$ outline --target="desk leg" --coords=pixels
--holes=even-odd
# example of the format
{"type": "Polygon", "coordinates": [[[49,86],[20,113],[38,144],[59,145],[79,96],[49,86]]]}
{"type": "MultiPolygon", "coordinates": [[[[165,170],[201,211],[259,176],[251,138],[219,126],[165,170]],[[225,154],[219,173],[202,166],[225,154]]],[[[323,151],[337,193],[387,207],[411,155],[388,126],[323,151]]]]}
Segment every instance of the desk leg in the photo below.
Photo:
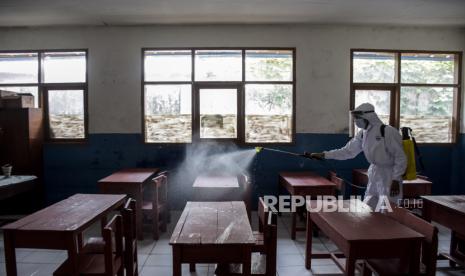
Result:
{"type": "Polygon", "coordinates": [[[78,275],[79,270],[78,257],[78,249],[77,242],[76,240],[77,236],[70,234],[72,235],[68,235],[67,240],[67,245],[68,259],[70,264],[70,268],[69,275],[78,275]]]}
{"type": "Polygon", "coordinates": [[[420,265],[420,258],[421,252],[420,254],[421,248],[421,241],[412,241],[411,244],[410,262],[409,269],[409,275],[419,275],[420,265]]]}
{"type": "Polygon", "coordinates": [[[429,222],[433,221],[432,220],[432,214],[431,205],[428,200],[423,200],[423,206],[422,215],[423,219],[429,222]]]}
{"type": "Polygon", "coordinates": [[[347,259],[346,260],[345,271],[344,275],[349,276],[354,276],[355,274],[355,267],[356,261],[353,257],[349,255],[347,259]]]}
{"type": "Polygon", "coordinates": [[[101,233],[103,233],[103,230],[104,228],[107,224],[107,217],[106,215],[102,217],[101,220],[101,233]]]}
{"type": "Polygon", "coordinates": [[[4,230],[4,248],[5,252],[6,268],[6,272],[8,276],[17,276],[16,259],[15,249],[14,238],[14,234],[12,231],[4,230]]]}
{"type": "Polygon", "coordinates": [[[292,211],[292,218],[291,235],[291,239],[294,240],[296,239],[296,230],[297,220],[296,222],[297,218],[297,211],[296,209],[293,213],[292,211]]]}
{"type": "Polygon", "coordinates": [[[251,247],[247,246],[245,246],[243,250],[243,260],[242,275],[245,276],[250,276],[251,274],[251,257],[252,259],[251,252],[251,247]]]}
{"type": "Polygon", "coordinates": [[[143,240],[144,239],[143,232],[143,221],[142,208],[142,196],[138,196],[138,199],[136,199],[136,224],[137,236],[139,240],[143,240]]]}
{"type": "Polygon", "coordinates": [[[312,247],[312,240],[313,236],[312,235],[313,229],[312,224],[311,217],[309,212],[307,212],[307,218],[306,237],[306,241],[305,260],[305,265],[307,269],[311,269],[311,265],[312,247]]]}
{"type": "Polygon", "coordinates": [[[81,251],[83,247],[84,244],[83,241],[84,243],[83,238],[83,234],[82,232],[77,235],[78,247],[79,251],[81,251]]]}
{"type": "Polygon", "coordinates": [[[174,246],[176,245],[172,246],[173,254],[173,276],[180,276],[182,275],[182,271],[181,254],[181,247],[179,246],[174,246]]]}
{"type": "MultiPolygon", "coordinates": [[[[457,251],[458,246],[458,242],[457,238],[456,233],[457,232],[453,231],[451,233],[451,239],[450,244],[449,255],[455,258],[459,258],[458,259],[461,257],[458,257],[456,253],[457,251]]],[[[450,267],[456,267],[456,263],[455,262],[450,260],[449,263],[450,267]]]]}

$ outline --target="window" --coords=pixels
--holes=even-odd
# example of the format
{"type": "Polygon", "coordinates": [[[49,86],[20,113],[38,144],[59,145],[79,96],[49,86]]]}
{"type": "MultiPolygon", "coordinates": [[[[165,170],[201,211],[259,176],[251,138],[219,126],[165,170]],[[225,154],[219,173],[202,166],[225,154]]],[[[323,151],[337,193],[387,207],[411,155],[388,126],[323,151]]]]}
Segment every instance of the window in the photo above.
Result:
{"type": "Polygon", "coordinates": [[[45,126],[47,138],[51,140],[69,141],[86,139],[87,135],[87,55],[87,50],[42,50],[36,51],[0,52],[0,90],[33,94],[35,107],[42,107],[44,111],[46,124],[45,126]]]}
{"type": "Polygon", "coordinates": [[[263,143],[293,143],[295,133],[294,120],[295,76],[294,49],[143,49],[143,98],[144,138],[146,143],[189,143],[195,140],[215,139],[220,140],[233,140],[250,144],[263,143]]]}
{"type": "Polygon", "coordinates": [[[462,53],[458,52],[430,52],[408,51],[386,51],[352,50],[351,109],[363,102],[369,102],[373,104],[381,119],[384,123],[388,122],[395,127],[412,127],[415,137],[419,143],[432,143],[437,144],[454,143],[458,134],[458,125],[460,92],[460,78],[462,53]]]}
{"type": "Polygon", "coordinates": [[[192,116],[191,97],[192,93],[190,84],[161,84],[157,85],[145,85],[145,96],[144,100],[145,104],[145,116],[146,142],[173,143],[190,142],[192,138],[192,116]]]}
{"type": "Polygon", "coordinates": [[[195,50],[195,81],[242,81],[242,50],[195,50]]]}
{"type": "Polygon", "coordinates": [[[238,132],[237,121],[238,114],[237,110],[238,106],[237,102],[238,94],[238,89],[230,88],[201,88],[198,95],[199,101],[200,134],[200,138],[229,138],[233,139],[237,138],[238,132]]]}
{"type": "Polygon", "coordinates": [[[49,132],[50,138],[59,139],[81,139],[85,138],[85,132],[84,127],[85,123],[84,114],[84,90],[63,90],[51,89],[47,91],[48,120],[49,132]]]}

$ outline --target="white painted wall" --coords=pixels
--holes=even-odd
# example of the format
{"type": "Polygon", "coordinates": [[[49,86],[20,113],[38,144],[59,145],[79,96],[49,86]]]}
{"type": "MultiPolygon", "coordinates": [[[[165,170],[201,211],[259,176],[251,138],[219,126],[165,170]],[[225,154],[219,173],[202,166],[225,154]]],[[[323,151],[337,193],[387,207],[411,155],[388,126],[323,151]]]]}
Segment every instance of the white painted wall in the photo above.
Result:
{"type": "MultiPolygon", "coordinates": [[[[297,133],[339,133],[347,131],[349,103],[349,76],[350,48],[359,48],[441,50],[465,51],[465,29],[440,28],[382,27],[305,25],[220,25],[216,26],[170,26],[47,28],[32,28],[0,29],[0,50],[23,49],[89,48],[89,128],[91,133],[141,133],[141,47],[252,47],[270,47],[277,46],[297,48],[297,133]]],[[[462,116],[462,133],[465,128],[464,120],[462,116]]]]}

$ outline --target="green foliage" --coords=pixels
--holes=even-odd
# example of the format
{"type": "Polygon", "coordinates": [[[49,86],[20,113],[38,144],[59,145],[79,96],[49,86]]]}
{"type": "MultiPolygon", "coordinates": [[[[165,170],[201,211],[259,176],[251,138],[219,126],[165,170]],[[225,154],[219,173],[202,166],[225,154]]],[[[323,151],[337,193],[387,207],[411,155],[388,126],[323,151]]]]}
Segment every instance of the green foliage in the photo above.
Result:
{"type": "MultiPolygon", "coordinates": [[[[277,109],[286,113],[292,108],[292,93],[289,93],[289,87],[282,85],[274,85],[273,88],[266,91],[255,91],[251,92],[250,99],[256,102],[260,108],[265,109],[269,111],[277,109]]],[[[269,58],[267,59],[263,59],[250,67],[251,71],[254,75],[260,79],[273,80],[287,80],[292,69],[292,59],[288,58],[269,58]]]]}
{"type": "MultiPolygon", "coordinates": [[[[427,87],[409,87],[403,86],[401,92],[401,100],[400,107],[403,115],[414,115],[418,116],[422,115],[437,116],[450,116],[452,112],[453,102],[453,90],[449,88],[427,87]]],[[[403,60],[401,66],[401,75],[402,83],[437,84],[449,84],[454,82],[454,65],[453,61],[446,60],[442,61],[436,60],[419,60],[411,59],[409,60],[403,60]]],[[[354,81],[363,82],[392,82],[391,72],[395,72],[394,63],[390,60],[364,60],[362,61],[354,62],[354,81]],[[391,81],[385,81],[391,79],[391,81]]],[[[376,104],[381,105],[389,104],[377,101],[376,104]]]]}

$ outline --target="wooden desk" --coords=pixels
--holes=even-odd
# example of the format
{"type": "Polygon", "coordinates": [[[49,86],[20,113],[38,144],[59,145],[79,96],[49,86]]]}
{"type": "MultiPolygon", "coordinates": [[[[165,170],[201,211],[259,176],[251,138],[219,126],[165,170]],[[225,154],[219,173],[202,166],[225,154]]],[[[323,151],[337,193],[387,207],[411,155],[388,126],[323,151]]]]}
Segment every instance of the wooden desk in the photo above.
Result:
{"type": "Polygon", "coordinates": [[[128,169],[124,169],[114,173],[98,181],[98,186],[101,193],[112,194],[125,194],[136,200],[136,209],[137,231],[138,239],[142,240],[143,238],[142,210],[143,194],[143,186],[149,182],[160,169],[155,168],[132,168],[128,169]]]}
{"type": "Polygon", "coordinates": [[[255,242],[244,202],[232,202],[187,202],[186,206],[178,222],[170,240],[170,244],[173,250],[173,275],[177,276],[181,275],[181,263],[187,263],[193,264],[198,263],[243,263],[243,275],[250,275],[251,271],[251,251],[252,247],[255,242]]]}
{"type": "Polygon", "coordinates": [[[198,175],[193,184],[194,200],[199,201],[224,201],[241,200],[242,191],[240,186],[238,180],[237,176],[225,175],[198,175]]]}
{"type": "MultiPolygon", "coordinates": [[[[336,191],[336,184],[323,177],[316,173],[306,171],[308,172],[279,172],[279,184],[283,187],[293,196],[312,196],[312,197],[324,195],[335,195],[336,191]]],[[[305,228],[301,228],[297,227],[297,213],[293,211],[292,215],[292,219],[291,236],[292,240],[295,240],[297,231],[305,231],[305,228]]]]}
{"type": "Polygon", "coordinates": [[[450,196],[422,196],[423,202],[423,218],[429,222],[434,221],[452,230],[450,250],[448,254],[444,253],[440,253],[440,257],[444,257],[455,263],[465,267],[465,257],[457,251],[458,241],[457,236],[465,237],[465,195],[452,195],[450,196]]]}
{"type": "Polygon", "coordinates": [[[241,176],[218,174],[198,175],[193,184],[193,201],[244,201],[250,218],[251,206],[251,184],[245,181],[238,181],[241,176]]]}
{"type": "Polygon", "coordinates": [[[82,232],[95,222],[110,212],[123,206],[126,196],[122,195],[78,194],[77,194],[66,199],[3,227],[7,276],[17,276],[15,248],[35,248],[46,249],[67,250],[70,262],[74,268],[72,272],[77,273],[78,259],[77,261],[78,252],[82,246],[82,232]]]}
{"type": "MultiPolygon", "coordinates": [[[[307,213],[307,234],[305,264],[307,269],[311,269],[311,258],[332,258],[345,275],[355,275],[355,261],[361,259],[367,259],[400,258],[409,265],[410,270],[409,275],[417,275],[419,272],[421,242],[424,236],[405,226],[383,214],[371,212],[370,207],[359,200],[344,200],[342,205],[346,208],[350,206],[351,212],[341,212],[339,208],[337,212],[312,211],[307,213]],[[340,262],[334,255],[326,254],[312,254],[312,229],[313,225],[318,226],[320,230],[326,234],[331,241],[333,241],[342,252],[346,259],[345,265],[340,262]]],[[[308,206],[315,209],[316,201],[307,201],[308,206]]]]}
{"type": "MultiPolygon", "coordinates": [[[[422,178],[418,178],[414,180],[403,180],[403,199],[409,199],[418,198],[423,195],[431,195],[432,187],[432,182],[422,178]]],[[[367,186],[368,182],[368,174],[367,169],[354,169],[352,173],[353,181],[355,185],[363,186],[367,186]]]]}
{"type": "Polygon", "coordinates": [[[0,200],[12,197],[18,194],[31,191],[36,187],[35,181],[37,178],[36,176],[28,175],[12,175],[11,177],[7,178],[3,176],[0,176],[0,200]]]}

